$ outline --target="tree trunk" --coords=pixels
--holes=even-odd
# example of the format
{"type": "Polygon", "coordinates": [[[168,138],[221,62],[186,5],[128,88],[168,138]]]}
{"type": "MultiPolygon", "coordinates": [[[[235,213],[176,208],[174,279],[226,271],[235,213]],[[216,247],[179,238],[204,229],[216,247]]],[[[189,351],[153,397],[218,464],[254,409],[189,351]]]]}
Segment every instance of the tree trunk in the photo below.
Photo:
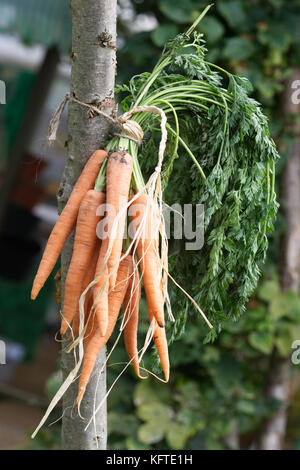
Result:
{"type": "MultiPolygon", "coordinates": [[[[114,109],[114,87],[116,68],[116,0],[72,0],[71,4],[72,14],[72,61],[71,94],[83,102],[96,104],[100,109],[105,110],[108,114],[112,114],[114,109]]],[[[98,405],[105,395],[106,391],[106,373],[104,368],[98,383],[99,372],[105,361],[106,352],[104,348],[99,354],[98,360],[81,405],[81,413],[85,420],[79,417],[74,406],[77,393],[78,381],[71,385],[63,399],[63,409],[62,436],[63,448],[69,450],[93,450],[106,448],[106,420],[106,403],[97,415],[96,426],[92,425],[84,431],[88,419],[92,416],[94,404],[98,405]]],[[[111,124],[102,116],[91,117],[88,109],[72,101],[69,105],[68,122],[68,140],[67,145],[68,159],[58,194],[59,209],[61,210],[68,199],[74,184],[87,160],[96,149],[104,148],[111,130],[111,124]]],[[[61,259],[63,286],[72,251],[73,237],[71,236],[63,251],[61,259]]],[[[72,354],[68,354],[62,349],[62,368],[64,379],[74,367],[74,359],[72,354]]]]}
{"type": "MultiPolygon", "coordinates": [[[[287,130],[294,134],[293,141],[290,151],[290,155],[285,168],[282,181],[283,183],[283,192],[281,200],[281,205],[286,221],[286,234],[282,245],[281,280],[281,287],[283,291],[290,290],[295,292],[299,292],[300,279],[300,141],[299,128],[290,121],[293,121],[293,116],[299,115],[300,105],[292,102],[292,83],[296,80],[300,80],[300,70],[296,69],[293,74],[290,81],[287,84],[283,107],[287,122],[287,130]]],[[[278,411],[266,422],[261,436],[259,448],[266,450],[281,450],[283,446],[286,429],[286,423],[287,419],[286,414],[289,397],[290,365],[291,363],[290,358],[286,359],[280,359],[274,353],[271,364],[269,383],[267,394],[268,399],[276,399],[281,401],[282,405],[278,411]]]]}

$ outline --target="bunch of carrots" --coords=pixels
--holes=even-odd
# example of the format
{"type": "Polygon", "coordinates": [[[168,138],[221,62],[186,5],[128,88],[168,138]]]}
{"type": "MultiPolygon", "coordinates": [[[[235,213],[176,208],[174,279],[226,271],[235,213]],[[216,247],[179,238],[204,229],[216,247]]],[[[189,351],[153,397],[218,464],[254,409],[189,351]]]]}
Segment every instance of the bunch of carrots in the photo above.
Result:
{"type": "Polygon", "coordinates": [[[74,228],[75,234],[72,257],[66,277],[60,333],[70,340],[83,335],[84,357],[80,376],[77,402],[79,407],[99,352],[106,344],[113,332],[120,314],[122,305],[125,348],[136,373],[140,378],[138,344],[137,338],[142,279],[146,296],[150,323],[153,329],[153,339],[158,352],[166,382],[169,378],[169,364],[168,349],[164,321],[164,300],[162,286],[162,272],[158,251],[158,234],[152,230],[153,204],[147,192],[134,193],[132,183],[133,159],[127,152],[115,151],[109,154],[103,150],[97,150],[90,158],[75,185],[67,203],[50,235],[32,287],[31,298],[35,299],[54,267],[65,243],[74,228]],[[136,243],[129,243],[126,234],[127,222],[130,219],[136,243]],[[100,223],[106,213],[107,229],[106,233],[100,223]]]}

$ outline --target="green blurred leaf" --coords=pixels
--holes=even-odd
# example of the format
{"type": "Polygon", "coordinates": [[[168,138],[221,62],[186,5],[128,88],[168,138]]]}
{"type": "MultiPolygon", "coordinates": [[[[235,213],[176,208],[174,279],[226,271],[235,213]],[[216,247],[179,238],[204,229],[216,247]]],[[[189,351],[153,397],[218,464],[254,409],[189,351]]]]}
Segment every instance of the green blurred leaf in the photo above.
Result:
{"type": "Polygon", "coordinates": [[[157,402],[152,403],[144,404],[137,408],[137,413],[139,418],[143,420],[148,422],[153,421],[157,422],[159,426],[163,427],[167,426],[172,414],[172,410],[169,407],[157,402]]]}
{"type": "Polygon", "coordinates": [[[270,281],[266,281],[262,283],[258,290],[258,296],[261,300],[268,301],[272,300],[272,299],[279,291],[279,285],[277,281],[271,280],[270,281]]]}
{"type": "Polygon", "coordinates": [[[269,309],[272,320],[276,320],[284,316],[293,316],[296,312],[296,314],[300,312],[300,300],[298,296],[294,292],[290,291],[285,291],[287,292],[282,292],[274,296],[270,304],[269,309]]]}
{"type": "Polygon", "coordinates": [[[212,364],[211,369],[214,380],[219,389],[225,394],[227,390],[236,386],[239,381],[241,377],[241,367],[239,362],[232,356],[224,355],[221,359],[219,363],[215,364],[212,364]]]}
{"type": "Polygon", "coordinates": [[[138,437],[141,442],[147,444],[153,444],[157,443],[163,439],[164,435],[164,431],[162,427],[156,422],[150,422],[140,426],[138,432],[138,437]]]}
{"type": "Polygon", "coordinates": [[[159,8],[161,12],[165,14],[165,16],[176,23],[180,23],[182,24],[190,22],[192,12],[195,9],[193,4],[190,0],[186,0],[183,2],[174,2],[174,0],[159,0],[159,8]]]}
{"type": "MultiPolygon", "coordinates": [[[[124,375],[122,378],[122,387],[114,387],[113,393],[110,394],[108,398],[109,402],[109,407],[114,410],[117,407],[123,404],[131,405],[132,401],[132,394],[131,396],[132,385],[131,381],[124,375]]],[[[112,371],[112,372],[108,377],[108,388],[117,377],[116,371],[112,371]]],[[[117,352],[116,350],[113,352],[117,352]]]]}
{"type": "Polygon", "coordinates": [[[150,64],[154,62],[154,58],[157,50],[150,39],[150,31],[138,33],[127,39],[126,44],[126,53],[130,58],[130,70],[134,70],[136,66],[136,68],[145,66],[145,64],[150,64]],[[143,52],[141,55],[141,50],[143,52]]]}
{"type": "Polygon", "coordinates": [[[264,354],[270,354],[272,350],[274,341],[274,333],[271,331],[253,331],[249,336],[249,342],[252,347],[257,350],[263,353],[264,354]]]}
{"type": "Polygon", "coordinates": [[[272,49],[276,49],[282,52],[286,51],[290,45],[292,40],[292,36],[285,26],[279,22],[270,22],[266,30],[262,30],[258,32],[258,39],[261,44],[268,46],[272,49]]]}
{"type": "Polygon", "coordinates": [[[235,28],[240,26],[247,21],[247,15],[244,9],[244,2],[237,0],[220,0],[216,3],[216,7],[231,27],[235,28]]]}
{"type": "Polygon", "coordinates": [[[171,448],[177,450],[184,449],[185,445],[191,434],[190,433],[190,429],[184,426],[174,422],[173,422],[169,424],[166,436],[166,438],[171,448]]]}
{"type": "Polygon", "coordinates": [[[241,413],[249,415],[251,415],[255,414],[256,410],[255,402],[254,404],[252,401],[244,400],[239,400],[237,404],[237,410],[241,413]]]}
{"type": "Polygon", "coordinates": [[[293,341],[298,340],[300,337],[300,325],[298,322],[297,324],[291,323],[290,325],[292,337],[293,337],[293,341]]]}
{"type": "Polygon", "coordinates": [[[261,94],[266,100],[270,100],[277,94],[281,91],[282,91],[282,85],[281,85],[276,81],[272,79],[268,78],[264,78],[257,82],[256,87],[261,94]]]}
{"type": "Polygon", "coordinates": [[[275,345],[280,356],[284,357],[288,357],[291,353],[291,346],[293,342],[293,325],[285,324],[286,325],[281,324],[279,330],[279,334],[276,338],[275,341],[275,345]]]}
{"type": "Polygon", "coordinates": [[[56,371],[49,377],[46,383],[46,394],[49,399],[53,398],[59,389],[63,382],[62,376],[62,372],[60,371],[56,371]]]}
{"type": "MultiPolygon", "coordinates": [[[[36,439],[31,439],[31,433],[26,434],[28,441],[28,445],[22,448],[22,450],[57,450],[61,449],[61,426],[56,424],[50,427],[52,428],[45,429],[41,429],[35,438],[36,439]]],[[[18,449],[12,449],[17,451],[18,449]]]]}
{"type": "Polygon", "coordinates": [[[137,407],[143,404],[151,403],[155,402],[164,403],[168,403],[170,399],[170,390],[163,384],[151,379],[141,381],[136,387],[134,394],[134,402],[137,407]]]}
{"type": "Polygon", "coordinates": [[[185,406],[182,410],[178,412],[176,418],[178,423],[186,426],[192,431],[204,430],[206,426],[205,410],[202,410],[202,402],[201,397],[198,403],[198,407],[192,406],[191,408],[188,402],[182,406],[185,406]]]}
{"type": "Polygon", "coordinates": [[[138,421],[136,415],[122,414],[122,420],[120,421],[120,414],[113,412],[108,412],[108,434],[114,433],[126,436],[135,436],[138,428],[138,421]],[[120,426],[120,422],[123,423],[120,426]]]}
{"type": "Polygon", "coordinates": [[[163,25],[159,25],[156,29],[152,31],[151,36],[153,43],[159,47],[162,47],[167,41],[175,36],[178,32],[178,30],[176,26],[172,24],[161,24],[163,25]]]}
{"type": "Polygon", "coordinates": [[[204,350],[203,355],[203,360],[208,363],[212,362],[217,361],[220,359],[220,352],[218,348],[210,345],[207,345],[204,350]]]}
{"type": "Polygon", "coordinates": [[[195,382],[189,381],[186,382],[181,384],[178,384],[178,389],[179,393],[176,394],[174,398],[180,403],[183,408],[186,407],[187,402],[188,403],[190,407],[199,406],[200,398],[201,398],[200,393],[199,385],[195,382]]]}
{"type": "Polygon", "coordinates": [[[235,60],[237,61],[246,59],[253,55],[256,49],[254,43],[247,39],[243,38],[231,38],[226,41],[225,49],[224,47],[223,53],[224,57],[228,60],[235,60]]]}
{"type": "Polygon", "coordinates": [[[214,17],[212,16],[205,16],[199,25],[199,31],[204,33],[205,35],[205,39],[206,39],[208,43],[213,44],[217,42],[224,34],[225,29],[221,22],[214,17]]]}
{"type": "Polygon", "coordinates": [[[129,450],[151,450],[151,446],[144,444],[130,437],[128,437],[125,442],[126,442],[126,449],[129,450]]]}
{"type": "Polygon", "coordinates": [[[276,8],[280,8],[280,7],[284,6],[284,2],[285,4],[284,0],[269,0],[272,5],[276,8]]]}

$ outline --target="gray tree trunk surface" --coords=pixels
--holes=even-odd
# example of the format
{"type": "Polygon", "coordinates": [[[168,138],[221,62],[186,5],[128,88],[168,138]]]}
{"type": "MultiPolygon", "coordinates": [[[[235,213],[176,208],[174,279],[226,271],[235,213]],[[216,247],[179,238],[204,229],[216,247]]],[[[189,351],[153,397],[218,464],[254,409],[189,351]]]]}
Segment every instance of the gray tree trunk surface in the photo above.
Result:
{"type": "MultiPolygon", "coordinates": [[[[71,94],[83,102],[96,105],[108,114],[112,114],[114,110],[114,90],[116,67],[116,0],[72,0],[71,4],[72,14],[72,61],[71,94]]],[[[105,367],[98,383],[98,375],[107,355],[104,347],[99,355],[94,371],[81,405],[81,413],[84,419],[78,416],[75,404],[78,388],[78,381],[72,384],[64,396],[63,401],[62,440],[63,448],[67,450],[94,450],[106,448],[107,428],[106,402],[97,415],[96,426],[92,425],[85,431],[85,427],[93,412],[94,404],[98,405],[106,393],[106,376],[105,367]]],[[[104,148],[111,130],[111,124],[102,116],[91,116],[88,109],[72,101],[69,105],[68,120],[68,139],[67,146],[68,158],[58,195],[59,210],[62,210],[87,160],[96,149],[104,148]]],[[[64,248],[61,259],[62,275],[62,291],[72,252],[73,240],[72,235],[64,248]]],[[[66,354],[63,347],[61,364],[64,379],[74,367],[74,359],[72,354],[66,354]]]]}
{"type": "MultiPolygon", "coordinates": [[[[292,120],[292,116],[299,115],[300,109],[299,104],[293,103],[292,98],[293,89],[291,84],[296,80],[300,80],[300,69],[294,70],[294,72],[290,80],[287,84],[284,99],[283,107],[287,122],[288,129],[292,131],[294,135],[289,157],[283,175],[283,192],[281,200],[281,205],[285,217],[286,225],[286,234],[282,245],[281,280],[281,287],[283,291],[290,290],[298,293],[300,284],[300,131],[297,125],[293,125],[292,120]]],[[[289,400],[291,359],[280,359],[274,354],[271,365],[271,371],[267,393],[268,399],[276,399],[281,401],[282,405],[278,411],[266,422],[260,439],[259,448],[266,450],[282,450],[286,431],[287,413],[287,405],[289,400]]]]}

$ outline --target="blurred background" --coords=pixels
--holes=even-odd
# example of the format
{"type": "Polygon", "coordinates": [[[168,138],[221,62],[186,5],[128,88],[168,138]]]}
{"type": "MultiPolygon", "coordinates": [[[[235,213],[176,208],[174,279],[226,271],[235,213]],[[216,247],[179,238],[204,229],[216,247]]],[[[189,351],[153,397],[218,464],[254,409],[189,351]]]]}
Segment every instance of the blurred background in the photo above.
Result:
{"type": "MultiPolygon", "coordinates": [[[[228,323],[214,344],[202,344],[205,334],[203,321],[192,314],[184,335],[170,349],[173,374],[168,386],[151,379],[139,382],[127,368],[108,398],[109,449],[258,449],[278,433],[284,449],[300,449],[300,367],[291,360],[293,342],[300,339],[300,302],[299,291],[300,147],[299,106],[290,99],[300,77],[300,2],[296,0],[218,0],[199,26],[207,41],[209,60],[250,78],[254,86],[253,96],[259,100],[269,118],[271,131],[283,157],[277,166],[277,191],[281,204],[262,279],[239,323],[228,323]]],[[[69,89],[71,38],[71,14],[68,0],[0,0],[0,79],[5,83],[6,97],[1,96],[0,113],[0,337],[6,343],[6,365],[0,365],[0,449],[60,449],[60,424],[45,427],[33,442],[27,437],[40,420],[50,399],[60,385],[59,358],[60,345],[53,340],[58,327],[58,308],[54,298],[55,288],[53,278],[49,280],[36,301],[29,301],[30,286],[47,238],[57,218],[56,193],[65,162],[66,118],[64,114],[56,143],[49,148],[46,140],[48,124],[55,109],[69,89]]],[[[167,40],[187,28],[209,2],[197,0],[118,0],[118,82],[122,83],[138,72],[151,70],[167,40]]],[[[112,383],[121,370],[116,364],[126,361],[122,344],[115,351],[108,369],[108,383],[112,383]]],[[[61,415],[59,407],[52,417],[53,421],[61,415]]]]}

